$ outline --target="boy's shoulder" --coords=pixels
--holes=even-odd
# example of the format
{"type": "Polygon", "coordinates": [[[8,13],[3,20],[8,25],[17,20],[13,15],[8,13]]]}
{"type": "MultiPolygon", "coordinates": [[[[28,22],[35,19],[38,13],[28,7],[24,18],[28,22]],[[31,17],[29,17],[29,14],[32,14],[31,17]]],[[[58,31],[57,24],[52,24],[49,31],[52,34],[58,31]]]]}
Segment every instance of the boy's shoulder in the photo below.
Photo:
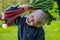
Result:
{"type": "Polygon", "coordinates": [[[19,16],[12,22],[17,25],[21,23],[23,23],[21,24],[25,23],[26,17],[22,16],[19,16]]]}
{"type": "Polygon", "coordinates": [[[25,21],[27,17],[25,16],[20,16],[21,20],[24,21],[25,21]]]}

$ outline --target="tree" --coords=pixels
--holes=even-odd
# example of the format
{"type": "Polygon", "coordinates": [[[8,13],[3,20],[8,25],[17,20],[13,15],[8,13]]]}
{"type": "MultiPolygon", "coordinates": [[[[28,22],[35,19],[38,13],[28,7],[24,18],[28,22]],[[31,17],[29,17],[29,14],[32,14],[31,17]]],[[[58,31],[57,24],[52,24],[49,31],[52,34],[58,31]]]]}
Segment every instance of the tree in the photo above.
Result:
{"type": "Polygon", "coordinates": [[[59,11],[59,17],[60,15],[60,0],[57,0],[58,7],[59,11]]]}

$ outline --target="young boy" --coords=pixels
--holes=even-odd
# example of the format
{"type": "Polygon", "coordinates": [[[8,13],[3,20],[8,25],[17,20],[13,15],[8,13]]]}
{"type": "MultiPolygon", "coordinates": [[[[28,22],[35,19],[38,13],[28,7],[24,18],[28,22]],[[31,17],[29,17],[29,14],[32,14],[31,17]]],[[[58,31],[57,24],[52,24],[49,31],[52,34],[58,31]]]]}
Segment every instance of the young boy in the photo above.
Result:
{"type": "MultiPolygon", "coordinates": [[[[44,31],[42,25],[43,27],[43,23],[44,25],[47,21],[48,17],[48,13],[47,13],[43,11],[38,9],[39,10],[34,10],[31,14],[26,17],[20,17],[22,16],[17,17],[14,21],[15,25],[16,23],[18,27],[18,40],[45,40],[45,36],[44,31]]],[[[2,17],[3,17],[3,16],[2,15],[2,17]]]]}

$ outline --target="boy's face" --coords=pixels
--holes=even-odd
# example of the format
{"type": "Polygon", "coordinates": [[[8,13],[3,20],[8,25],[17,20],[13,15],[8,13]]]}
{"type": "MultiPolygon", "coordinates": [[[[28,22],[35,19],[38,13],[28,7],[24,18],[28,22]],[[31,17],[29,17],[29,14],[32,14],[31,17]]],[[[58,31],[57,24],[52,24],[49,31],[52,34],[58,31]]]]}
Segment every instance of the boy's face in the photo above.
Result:
{"type": "Polygon", "coordinates": [[[39,19],[40,16],[36,13],[31,13],[26,19],[26,23],[31,26],[36,26],[40,24],[40,17],[39,19]]]}

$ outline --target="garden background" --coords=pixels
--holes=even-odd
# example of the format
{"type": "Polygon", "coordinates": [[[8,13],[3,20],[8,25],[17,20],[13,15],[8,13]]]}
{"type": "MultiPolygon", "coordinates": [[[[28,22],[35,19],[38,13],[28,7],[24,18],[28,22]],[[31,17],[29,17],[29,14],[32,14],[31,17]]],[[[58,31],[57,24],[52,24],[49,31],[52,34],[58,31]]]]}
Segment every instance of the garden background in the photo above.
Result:
{"type": "MultiPolygon", "coordinates": [[[[2,26],[3,22],[1,18],[1,13],[7,8],[13,6],[24,4],[27,2],[28,4],[28,0],[0,0],[0,40],[18,40],[17,37],[18,37],[17,34],[17,29],[18,31],[17,25],[12,25],[7,28],[8,29],[3,29],[2,26]]],[[[53,20],[50,25],[45,24],[44,26],[45,34],[45,39],[48,40],[60,40],[60,22],[59,17],[58,13],[59,15],[58,11],[59,13],[58,7],[56,2],[54,2],[54,6],[52,10],[49,10],[50,13],[54,13],[51,15],[55,16],[53,17],[57,19],[55,20],[53,20]]],[[[28,15],[28,11],[27,14],[23,14],[23,16],[24,16],[28,15]]]]}

